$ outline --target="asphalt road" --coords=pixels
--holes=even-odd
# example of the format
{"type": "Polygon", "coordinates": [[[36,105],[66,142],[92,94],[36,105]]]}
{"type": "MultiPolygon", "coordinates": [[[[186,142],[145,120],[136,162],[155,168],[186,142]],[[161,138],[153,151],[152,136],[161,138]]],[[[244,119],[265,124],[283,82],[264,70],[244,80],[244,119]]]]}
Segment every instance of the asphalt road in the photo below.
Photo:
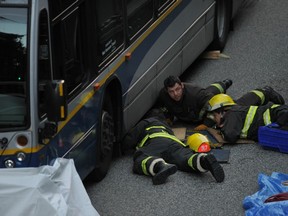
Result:
{"type": "MultiPolygon", "coordinates": [[[[244,215],[245,211],[242,206],[243,199],[247,196],[253,194],[258,191],[257,177],[261,173],[268,175],[274,172],[288,173],[288,154],[265,150],[258,144],[225,145],[224,149],[231,149],[229,163],[223,165],[226,176],[224,183],[216,183],[209,173],[200,176],[179,171],[168,179],[166,184],[157,186],[153,185],[150,178],[132,174],[132,155],[120,157],[113,161],[110,172],[101,183],[84,183],[93,205],[102,216],[145,216],[155,215],[164,216],[200,215],[205,216],[229,216],[244,215]]],[[[288,0],[249,0],[244,5],[240,12],[234,20],[234,30],[230,34],[224,53],[231,58],[227,59],[211,60],[198,59],[181,78],[205,86],[215,81],[231,78],[234,82],[228,93],[235,98],[252,89],[269,85],[281,93],[288,103],[288,78],[287,74],[288,64],[288,0]]]]}

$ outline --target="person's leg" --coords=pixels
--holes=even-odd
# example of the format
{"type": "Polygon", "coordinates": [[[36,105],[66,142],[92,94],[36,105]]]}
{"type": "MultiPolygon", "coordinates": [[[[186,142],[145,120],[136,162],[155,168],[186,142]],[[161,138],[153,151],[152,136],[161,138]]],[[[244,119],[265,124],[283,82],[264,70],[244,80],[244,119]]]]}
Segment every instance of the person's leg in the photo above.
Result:
{"type": "Polygon", "coordinates": [[[216,159],[214,155],[212,154],[208,154],[200,153],[202,154],[198,154],[192,158],[192,160],[191,164],[194,169],[198,169],[199,170],[203,169],[206,171],[210,171],[213,176],[217,182],[223,182],[225,177],[225,174],[223,169],[216,159]]]}
{"type": "Polygon", "coordinates": [[[263,104],[264,104],[265,100],[265,96],[263,92],[259,90],[255,89],[245,94],[235,101],[236,104],[244,106],[250,106],[252,105],[259,106],[263,104]]]}
{"type": "Polygon", "coordinates": [[[169,164],[165,162],[162,158],[153,156],[150,156],[146,154],[141,151],[136,151],[133,158],[134,162],[133,167],[133,172],[142,175],[152,176],[152,181],[154,185],[157,185],[165,183],[168,177],[173,174],[177,172],[177,166],[173,164],[169,164]]]}
{"type": "Polygon", "coordinates": [[[262,90],[265,95],[266,99],[266,100],[264,104],[268,103],[270,101],[274,103],[274,104],[278,104],[282,105],[285,104],[285,101],[281,94],[280,94],[273,89],[273,88],[269,86],[265,86],[264,88],[260,89],[261,92],[262,90]]]}
{"type": "Polygon", "coordinates": [[[233,80],[228,79],[218,82],[213,83],[205,89],[210,92],[214,95],[224,93],[226,93],[227,89],[232,85],[233,82],[231,81],[233,80]]]}
{"type": "Polygon", "coordinates": [[[177,165],[178,169],[182,171],[189,172],[196,172],[201,173],[205,172],[210,171],[213,176],[217,182],[221,182],[224,180],[225,176],[224,171],[220,164],[219,164],[214,156],[215,155],[210,154],[198,153],[194,153],[191,149],[187,147],[183,147],[178,144],[178,146],[175,144],[176,145],[163,155],[163,158],[168,162],[177,165]]]}
{"type": "Polygon", "coordinates": [[[234,102],[238,104],[239,105],[248,106],[253,105],[258,106],[267,104],[270,101],[276,104],[284,104],[285,102],[282,96],[272,88],[268,86],[266,86],[266,87],[253,90],[245,94],[234,102]]]}

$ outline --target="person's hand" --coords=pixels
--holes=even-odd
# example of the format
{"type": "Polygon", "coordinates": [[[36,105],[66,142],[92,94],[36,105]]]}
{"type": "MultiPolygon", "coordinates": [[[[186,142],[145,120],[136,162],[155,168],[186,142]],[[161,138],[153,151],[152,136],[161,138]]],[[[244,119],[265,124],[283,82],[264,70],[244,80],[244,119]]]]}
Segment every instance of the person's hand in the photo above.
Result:
{"type": "Polygon", "coordinates": [[[197,126],[193,129],[197,131],[205,130],[209,127],[205,126],[207,125],[201,124],[197,126]]]}

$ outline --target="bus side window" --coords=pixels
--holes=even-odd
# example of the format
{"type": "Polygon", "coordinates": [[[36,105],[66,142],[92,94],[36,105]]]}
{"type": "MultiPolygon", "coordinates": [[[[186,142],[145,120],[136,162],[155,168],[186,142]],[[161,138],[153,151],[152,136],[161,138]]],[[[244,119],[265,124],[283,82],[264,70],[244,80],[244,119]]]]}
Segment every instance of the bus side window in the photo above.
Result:
{"type": "Polygon", "coordinates": [[[38,54],[38,95],[39,113],[38,113],[40,120],[42,117],[43,119],[46,112],[45,107],[44,87],[47,80],[51,80],[51,68],[49,42],[48,20],[47,11],[43,9],[40,13],[39,28],[38,39],[39,37],[38,54]]]}
{"type": "Polygon", "coordinates": [[[67,86],[68,100],[76,96],[79,91],[83,86],[86,80],[87,76],[85,76],[85,67],[84,63],[85,61],[83,53],[84,45],[85,41],[83,37],[85,33],[83,25],[84,14],[81,13],[81,5],[79,6],[65,17],[53,24],[52,32],[53,36],[53,60],[54,66],[53,79],[65,80],[66,86],[67,86]]]}
{"type": "Polygon", "coordinates": [[[128,27],[128,36],[130,40],[130,41],[136,39],[136,35],[141,32],[148,27],[148,25],[152,23],[153,17],[153,1],[151,0],[128,0],[127,3],[127,7],[128,27]]]}
{"type": "Polygon", "coordinates": [[[123,48],[124,44],[124,29],[123,8],[122,1],[116,0],[97,0],[96,5],[97,15],[96,20],[97,18],[97,30],[96,28],[98,39],[98,51],[97,55],[99,67],[102,67],[106,62],[110,60],[114,57],[118,55],[123,48]]]}

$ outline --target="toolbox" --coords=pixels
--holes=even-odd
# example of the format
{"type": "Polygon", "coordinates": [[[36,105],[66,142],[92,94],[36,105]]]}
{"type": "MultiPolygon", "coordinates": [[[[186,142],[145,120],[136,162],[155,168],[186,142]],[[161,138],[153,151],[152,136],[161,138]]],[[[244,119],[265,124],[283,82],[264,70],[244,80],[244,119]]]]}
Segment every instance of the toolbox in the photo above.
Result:
{"type": "Polygon", "coordinates": [[[288,153],[288,130],[281,129],[277,124],[273,123],[266,126],[263,126],[259,127],[258,134],[258,141],[259,143],[263,148],[268,149],[279,151],[283,153],[288,153]]]}

